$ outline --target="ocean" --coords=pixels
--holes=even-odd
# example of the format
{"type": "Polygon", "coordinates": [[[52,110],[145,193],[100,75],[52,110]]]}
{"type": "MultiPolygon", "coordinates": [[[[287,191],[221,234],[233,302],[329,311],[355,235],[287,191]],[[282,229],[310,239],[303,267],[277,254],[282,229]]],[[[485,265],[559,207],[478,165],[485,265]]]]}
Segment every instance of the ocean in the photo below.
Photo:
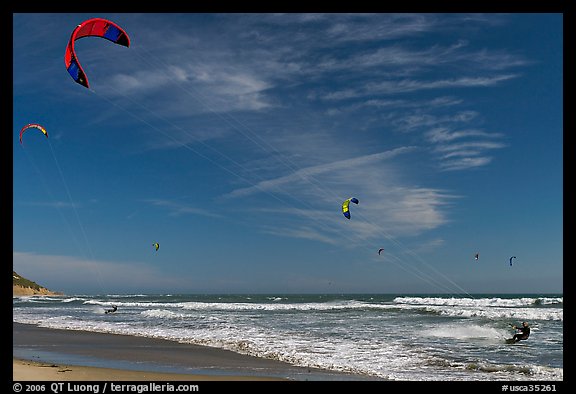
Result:
{"type": "Polygon", "coordinates": [[[82,295],[51,297],[13,297],[13,321],[42,327],[141,336],[221,348],[244,354],[284,361],[294,365],[399,381],[563,381],[563,294],[476,294],[463,296],[424,294],[294,294],[187,295],[173,294],[155,295],[143,294],[119,295],[82,295]],[[519,325],[526,320],[531,326],[530,339],[514,344],[506,344],[505,340],[514,334],[511,324],[519,325]],[[115,304],[119,309],[111,315],[103,312],[115,304]]]}

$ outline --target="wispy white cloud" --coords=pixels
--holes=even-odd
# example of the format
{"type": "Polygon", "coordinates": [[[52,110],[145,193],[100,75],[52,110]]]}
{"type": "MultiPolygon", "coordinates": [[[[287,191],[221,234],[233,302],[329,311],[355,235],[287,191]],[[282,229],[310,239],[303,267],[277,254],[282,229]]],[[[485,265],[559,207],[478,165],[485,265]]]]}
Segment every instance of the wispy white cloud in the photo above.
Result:
{"type": "MultiPolygon", "coordinates": [[[[201,114],[220,116],[225,127],[235,133],[235,118],[228,118],[233,111],[270,111],[293,106],[287,99],[340,104],[324,111],[331,116],[367,109],[384,111],[382,119],[388,116],[396,130],[406,131],[435,129],[423,135],[423,140],[433,144],[466,137],[491,138],[490,134],[472,126],[466,130],[440,133],[439,129],[455,122],[470,122],[478,113],[473,110],[459,110],[452,114],[435,115],[434,110],[464,105],[464,99],[454,96],[455,89],[495,87],[520,75],[516,72],[503,71],[528,65],[530,61],[520,54],[499,49],[473,47],[468,39],[456,37],[453,42],[445,45],[415,45],[413,40],[403,40],[464,24],[478,26],[488,21],[479,16],[442,16],[419,14],[266,14],[257,16],[245,15],[221,33],[227,37],[196,31],[192,24],[181,31],[170,30],[171,40],[179,45],[160,46],[155,35],[144,36],[144,47],[155,48],[155,51],[133,48],[139,69],[110,77],[109,83],[119,95],[149,97],[154,112],[174,118],[191,119],[197,124],[197,116],[201,114]],[[414,94],[429,91],[442,91],[449,89],[451,96],[442,95],[425,100],[413,98],[414,94]],[[282,94],[287,87],[305,87],[306,97],[282,94]],[[449,69],[451,77],[447,78],[438,70],[449,69]],[[169,89],[170,97],[154,95],[169,89]],[[309,40],[312,31],[317,39],[309,40]],[[359,43],[351,48],[349,42],[359,43]],[[412,96],[396,98],[399,94],[412,96]]],[[[193,131],[179,125],[170,134],[173,138],[153,143],[154,149],[171,148],[201,142],[205,137],[215,139],[227,134],[221,130],[203,130],[196,125],[193,131]]],[[[247,195],[260,191],[268,191],[315,174],[307,174],[304,169],[266,180],[258,179],[252,186],[234,190],[227,197],[247,195]]],[[[365,122],[375,121],[366,116],[358,118],[365,122]]],[[[225,15],[220,15],[223,21],[229,18],[225,15]]],[[[308,171],[321,170],[310,167],[308,171]]]]}
{"type": "Polygon", "coordinates": [[[326,100],[342,100],[368,96],[381,95],[391,95],[425,90],[482,87],[487,87],[494,86],[502,82],[518,77],[518,74],[505,74],[488,77],[465,77],[427,81],[423,80],[406,79],[402,80],[393,80],[382,82],[369,82],[358,88],[345,89],[324,94],[322,98],[326,100]]]}
{"type": "Polygon", "coordinates": [[[451,153],[442,154],[441,158],[444,159],[448,159],[464,157],[469,157],[478,156],[482,153],[478,150],[469,149],[469,150],[464,149],[460,149],[462,150],[458,150],[450,152],[451,153]]]}
{"type": "Polygon", "coordinates": [[[463,157],[457,160],[449,160],[441,162],[440,165],[441,169],[448,171],[463,170],[483,166],[491,162],[493,158],[484,156],[485,157],[472,157],[471,158],[469,154],[468,157],[463,157]]]}
{"type": "Polygon", "coordinates": [[[168,85],[185,83],[188,79],[188,75],[182,68],[173,66],[167,69],[141,70],[131,74],[116,74],[109,77],[109,81],[102,89],[104,93],[111,96],[118,95],[138,95],[154,93],[165,88],[168,85]]]}
{"type": "Polygon", "coordinates": [[[439,164],[438,168],[442,170],[463,170],[488,164],[492,161],[492,157],[482,156],[489,150],[506,148],[507,144],[497,141],[505,137],[503,133],[486,131],[479,127],[475,127],[470,125],[480,125],[482,121],[480,113],[470,110],[458,110],[440,115],[435,113],[442,108],[442,104],[458,106],[459,102],[441,96],[438,107],[421,105],[401,107],[404,103],[391,100],[385,104],[400,106],[396,110],[386,113],[385,122],[399,132],[404,133],[408,132],[421,137],[423,146],[427,146],[437,159],[439,164]]]}
{"type": "Polygon", "coordinates": [[[279,186],[290,183],[303,181],[328,172],[351,171],[356,167],[369,165],[379,161],[392,158],[400,154],[412,151],[415,147],[403,147],[388,151],[357,157],[299,169],[290,174],[273,179],[262,181],[253,186],[234,190],[226,195],[227,198],[242,197],[258,192],[269,191],[277,191],[279,186]]]}
{"type": "MultiPolygon", "coordinates": [[[[103,177],[100,184],[114,183],[112,191],[131,186],[118,204],[143,198],[137,186],[142,174],[144,190],[149,190],[150,178],[165,167],[171,177],[163,177],[163,194],[187,194],[186,188],[207,185],[202,206],[185,199],[151,198],[142,202],[152,213],[179,218],[203,216],[217,219],[219,225],[230,221],[263,233],[351,247],[368,243],[378,244],[388,237],[440,240],[434,230],[450,222],[453,204],[459,203],[458,190],[447,190],[439,184],[459,186],[452,174],[434,175],[432,171],[468,171],[496,164],[510,142],[508,129],[492,130],[490,125],[501,125],[486,108],[514,92],[525,70],[541,53],[530,51],[530,45],[508,47],[509,40],[492,40],[509,26],[522,32],[529,19],[495,14],[343,14],[339,13],[225,14],[107,14],[129,31],[133,39],[130,49],[99,40],[82,41],[78,48],[93,89],[89,91],[74,83],[63,68],[62,55],[69,28],[75,26],[77,15],[15,15],[14,87],[15,120],[58,107],[63,111],[53,122],[80,125],[89,132],[73,134],[78,154],[87,151],[106,160],[105,167],[123,168],[135,175],[126,185],[114,177],[103,177]],[[361,203],[352,207],[352,221],[344,218],[340,210],[342,199],[355,196],[361,203]],[[129,169],[144,159],[153,172],[129,169]],[[61,93],[60,108],[50,99],[61,93]],[[98,143],[89,145],[84,138],[93,138],[98,143]],[[24,105],[37,99],[39,106],[24,105]],[[116,141],[109,145],[102,136],[116,141]]],[[[91,266],[91,262],[61,256],[68,266],[47,256],[40,256],[60,267],[91,266]]],[[[130,267],[100,260],[95,266],[129,275],[130,267]]],[[[64,207],[66,203],[54,201],[53,207],[64,207]]]]}
{"type": "Polygon", "coordinates": [[[109,77],[109,81],[102,85],[101,91],[111,97],[134,97],[141,101],[143,95],[156,102],[160,99],[164,100],[166,90],[170,91],[170,100],[154,108],[156,112],[166,113],[182,116],[188,116],[200,113],[215,113],[246,110],[255,111],[270,107],[274,105],[270,98],[266,96],[265,91],[272,87],[271,83],[266,77],[252,71],[247,71],[231,64],[181,64],[177,66],[161,67],[138,71],[131,74],[117,74],[109,77]]]}
{"type": "Polygon", "coordinates": [[[491,133],[476,129],[452,130],[445,127],[438,127],[440,128],[435,128],[425,133],[425,135],[431,142],[438,143],[452,141],[458,139],[472,137],[498,138],[504,136],[500,133],[491,133]]]}
{"type": "Polygon", "coordinates": [[[478,112],[469,110],[456,112],[448,115],[437,115],[432,112],[424,112],[419,110],[415,112],[405,113],[396,116],[390,120],[391,124],[399,131],[406,132],[428,128],[436,129],[442,125],[449,125],[463,123],[468,123],[479,115],[478,112]]]}
{"type": "Polygon", "coordinates": [[[354,69],[362,69],[364,73],[381,73],[384,69],[390,76],[393,70],[396,75],[402,75],[401,70],[408,71],[412,74],[424,72],[429,69],[443,68],[447,67],[454,71],[464,71],[477,70],[481,72],[487,70],[504,70],[529,64],[529,62],[519,55],[498,51],[491,51],[484,49],[477,51],[470,51],[467,47],[468,43],[464,41],[458,41],[452,45],[444,47],[437,45],[433,45],[422,49],[412,48],[404,44],[395,44],[388,46],[381,46],[374,49],[351,53],[348,57],[340,58],[332,56],[321,59],[319,63],[315,65],[315,70],[321,70],[325,72],[331,72],[354,69]]]}
{"type": "Polygon", "coordinates": [[[476,146],[480,149],[471,150],[464,147],[459,148],[455,147],[449,149],[453,150],[449,153],[442,155],[439,161],[439,166],[441,170],[463,170],[486,165],[490,163],[493,159],[491,156],[486,156],[484,150],[487,149],[494,149],[506,146],[502,144],[494,144],[489,146],[485,145],[484,146],[478,145],[476,146]]]}
{"type": "Polygon", "coordinates": [[[441,96],[428,100],[422,100],[416,99],[412,100],[402,99],[367,99],[362,101],[351,103],[347,103],[341,106],[336,109],[332,108],[326,112],[330,115],[335,115],[341,113],[345,113],[369,108],[373,108],[378,110],[393,109],[420,109],[425,108],[429,111],[436,109],[455,106],[463,103],[464,100],[449,96],[441,96]]]}
{"type": "Polygon", "coordinates": [[[209,217],[222,217],[222,215],[211,212],[204,207],[200,207],[200,208],[196,205],[185,204],[177,202],[173,200],[153,199],[146,199],[142,201],[155,206],[166,208],[169,212],[169,216],[193,215],[197,215],[209,217]]]}
{"type": "MultiPolygon", "coordinates": [[[[228,116],[234,111],[268,111],[294,105],[287,99],[341,103],[340,111],[395,110],[386,114],[397,131],[417,131],[422,133],[422,141],[430,144],[440,163],[449,159],[452,165],[442,164],[442,168],[461,169],[490,162],[479,153],[504,145],[482,140],[496,137],[476,127],[454,128],[455,123],[470,123],[480,115],[476,111],[457,108],[454,112],[437,115],[434,110],[463,106],[464,99],[454,96],[454,89],[492,87],[519,76],[515,73],[486,74],[495,58],[501,58],[499,70],[522,66],[527,61],[517,54],[485,49],[473,50],[466,39],[457,39],[452,44],[416,46],[414,42],[398,40],[446,29],[445,18],[423,14],[266,14],[243,16],[222,33],[227,37],[204,32],[197,34],[193,24],[176,31],[171,27],[169,45],[161,45],[155,35],[142,36],[141,46],[133,46],[131,56],[137,66],[117,75],[100,77],[111,88],[109,94],[133,98],[169,121],[171,138],[152,145],[157,149],[198,144],[205,140],[202,135],[215,140],[226,135],[225,131],[200,128],[196,116],[208,113],[220,117],[223,128],[234,129],[235,119],[228,116]],[[443,95],[426,99],[393,96],[450,89],[450,96],[443,95]],[[280,94],[287,86],[306,87],[307,97],[280,94]],[[429,71],[449,67],[455,76],[430,78],[429,71]],[[182,122],[176,123],[175,118],[194,119],[193,131],[182,122]],[[472,139],[464,145],[452,142],[472,139]],[[312,32],[317,39],[309,40],[312,32]]],[[[383,161],[414,149],[400,148],[374,154],[362,154],[362,146],[349,145],[349,150],[358,154],[355,158],[332,161],[331,157],[350,156],[350,152],[332,147],[331,141],[291,127],[292,143],[274,145],[283,147],[278,150],[259,145],[260,165],[275,162],[272,167],[256,169],[257,161],[244,161],[242,165],[232,163],[223,147],[214,148],[218,162],[229,168],[231,164],[253,180],[251,186],[234,189],[222,197],[229,199],[249,196],[259,193],[294,193],[297,197],[322,191],[321,199],[329,199],[329,195],[346,195],[340,186],[334,186],[334,174],[357,190],[378,194],[376,187],[367,185],[367,172],[378,173],[385,179],[388,170],[381,165],[383,161]],[[310,185],[301,192],[297,186],[310,185]]],[[[436,195],[414,188],[405,191],[394,211],[409,221],[417,203],[423,207],[422,218],[414,228],[426,228],[426,222],[443,223],[439,202],[426,205],[425,201],[444,201],[446,197],[441,192],[436,195]]],[[[212,216],[206,210],[168,200],[146,200],[150,204],[168,209],[171,215],[197,214],[212,216]]],[[[281,141],[283,135],[272,135],[256,142],[281,141]]],[[[405,187],[397,179],[387,178],[398,189],[405,187]]],[[[465,23],[463,17],[452,17],[451,23],[465,23]]],[[[236,137],[247,137],[242,131],[235,129],[236,137]]],[[[295,227],[294,234],[310,234],[295,227]]],[[[480,27],[483,18],[476,18],[475,23],[480,27]]],[[[220,14],[223,22],[230,17],[220,14]]]]}
{"type": "Polygon", "coordinates": [[[333,18],[339,14],[330,14],[334,21],[327,30],[330,39],[341,42],[354,41],[363,41],[390,40],[405,37],[412,37],[433,30],[437,25],[437,20],[433,15],[419,14],[344,14],[339,17],[333,18]]]}
{"type": "MultiPolygon", "coordinates": [[[[169,105],[161,103],[157,108],[181,114],[236,111],[258,111],[284,105],[287,96],[278,96],[274,90],[289,86],[321,83],[324,87],[309,95],[329,100],[339,100],[377,95],[386,95],[437,89],[491,86],[516,75],[474,76],[471,72],[484,73],[497,63],[500,71],[527,63],[520,55],[487,49],[471,50],[466,40],[458,39],[451,45],[414,46],[401,40],[390,43],[390,39],[412,38],[421,34],[445,29],[446,16],[418,14],[278,14],[244,15],[229,23],[230,15],[217,15],[228,28],[214,33],[197,30],[192,23],[175,32],[171,25],[166,34],[146,35],[141,38],[142,44],[129,49],[134,53],[123,57],[131,59],[126,72],[110,77],[107,85],[126,95],[144,94],[172,88],[169,105]],[[435,80],[423,77],[423,73],[439,67],[462,67],[463,62],[467,67],[454,70],[459,77],[435,80]],[[327,88],[325,83],[335,78],[339,81],[337,89],[327,88]],[[351,41],[366,45],[358,45],[358,50],[350,50],[351,41]],[[412,78],[398,79],[403,74],[412,78]],[[170,45],[165,44],[169,35],[170,45]],[[472,76],[461,76],[465,72],[472,76]]],[[[464,18],[451,17],[451,23],[460,24],[464,18]]]]}
{"type": "MultiPolygon", "coordinates": [[[[314,166],[309,168],[314,175],[314,183],[308,183],[296,176],[290,176],[274,179],[272,184],[265,186],[268,193],[290,197],[290,200],[282,199],[286,204],[280,204],[274,208],[257,204],[251,204],[246,208],[254,214],[262,214],[276,218],[274,223],[261,227],[264,232],[281,236],[309,239],[333,244],[337,238],[347,240],[350,245],[355,245],[389,237],[412,236],[439,227],[449,221],[448,210],[452,200],[458,196],[443,190],[403,184],[401,166],[395,166],[391,160],[385,167],[381,156],[374,157],[360,157],[354,166],[345,161],[330,163],[324,166],[314,166]],[[347,221],[340,211],[342,200],[352,196],[357,197],[361,203],[352,207],[353,220],[347,221]]],[[[238,189],[233,196],[237,198],[261,191],[255,188],[238,189]]],[[[412,146],[403,153],[417,151],[412,146]]],[[[402,151],[394,152],[399,158],[402,151]]]]}
{"type": "Polygon", "coordinates": [[[436,146],[435,150],[439,152],[451,152],[463,150],[472,148],[477,150],[494,149],[498,149],[507,146],[503,143],[486,141],[473,141],[471,142],[466,142],[453,144],[441,145],[436,146]]]}
{"type": "Polygon", "coordinates": [[[424,133],[425,137],[434,145],[432,150],[438,154],[439,164],[439,168],[444,171],[448,170],[452,171],[469,169],[486,165],[492,161],[492,157],[486,156],[486,152],[490,150],[506,148],[507,144],[493,140],[503,138],[503,133],[492,133],[477,129],[452,129],[448,127],[436,127],[424,133]]]}
{"type": "Polygon", "coordinates": [[[31,279],[53,291],[71,292],[75,294],[90,293],[108,293],[112,291],[132,292],[139,293],[143,288],[150,289],[190,289],[190,279],[168,274],[165,269],[155,265],[148,265],[136,262],[124,262],[100,260],[90,260],[72,256],[39,254],[13,251],[13,268],[18,274],[31,279]]]}
{"type": "Polygon", "coordinates": [[[447,222],[442,212],[436,208],[448,204],[447,197],[454,198],[436,189],[424,188],[401,188],[402,192],[405,193],[405,197],[398,199],[393,213],[393,217],[398,224],[411,231],[416,230],[410,228],[414,223],[418,223],[418,230],[429,230],[447,222]]]}

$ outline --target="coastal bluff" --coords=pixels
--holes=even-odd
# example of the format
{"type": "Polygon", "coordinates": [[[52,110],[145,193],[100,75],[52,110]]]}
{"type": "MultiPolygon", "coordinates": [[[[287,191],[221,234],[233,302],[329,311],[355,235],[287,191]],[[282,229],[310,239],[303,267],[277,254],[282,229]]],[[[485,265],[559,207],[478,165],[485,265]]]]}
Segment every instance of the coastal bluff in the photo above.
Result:
{"type": "Polygon", "coordinates": [[[53,296],[60,295],[64,293],[52,291],[32,281],[21,276],[14,271],[13,272],[13,296],[40,295],[49,295],[53,296]]]}

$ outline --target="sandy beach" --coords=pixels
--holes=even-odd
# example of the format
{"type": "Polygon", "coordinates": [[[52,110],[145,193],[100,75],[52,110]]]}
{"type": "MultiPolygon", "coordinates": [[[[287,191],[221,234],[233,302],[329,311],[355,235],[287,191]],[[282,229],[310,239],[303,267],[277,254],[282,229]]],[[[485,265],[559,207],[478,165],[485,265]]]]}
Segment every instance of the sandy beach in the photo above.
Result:
{"type": "Polygon", "coordinates": [[[106,381],[164,381],[175,380],[198,381],[219,381],[310,380],[367,380],[362,377],[309,368],[299,367],[280,361],[244,355],[226,350],[210,347],[181,343],[160,339],[81,331],[40,328],[29,324],[13,323],[13,381],[46,380],[71,381],[75,380],[106,381]]]}
{"type": "Polygon", "coordinates": [[[270,377],[246,376],[230,375],[232,376],[223,376],[191,374],[180,374],[164,372],[141,371],[70,365],[57,364],[37,362],[13,358],[13,380],[16,381],[281,381],[285,379],[270,377]]]}

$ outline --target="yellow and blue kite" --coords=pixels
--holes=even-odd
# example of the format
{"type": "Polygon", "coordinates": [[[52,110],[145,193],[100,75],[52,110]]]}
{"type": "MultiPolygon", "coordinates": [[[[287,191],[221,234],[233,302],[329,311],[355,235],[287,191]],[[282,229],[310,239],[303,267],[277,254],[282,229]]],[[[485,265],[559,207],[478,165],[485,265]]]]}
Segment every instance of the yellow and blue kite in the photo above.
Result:
{"type": "Polygon", "coordinates": [[[350,198],[345,200],[342,204],[342,212],[347,219],[350,219],[351,216],[350,215],[349,206],[350,202],[357,204],[359,203],[359,200],[353,197],[350,198]]]}

